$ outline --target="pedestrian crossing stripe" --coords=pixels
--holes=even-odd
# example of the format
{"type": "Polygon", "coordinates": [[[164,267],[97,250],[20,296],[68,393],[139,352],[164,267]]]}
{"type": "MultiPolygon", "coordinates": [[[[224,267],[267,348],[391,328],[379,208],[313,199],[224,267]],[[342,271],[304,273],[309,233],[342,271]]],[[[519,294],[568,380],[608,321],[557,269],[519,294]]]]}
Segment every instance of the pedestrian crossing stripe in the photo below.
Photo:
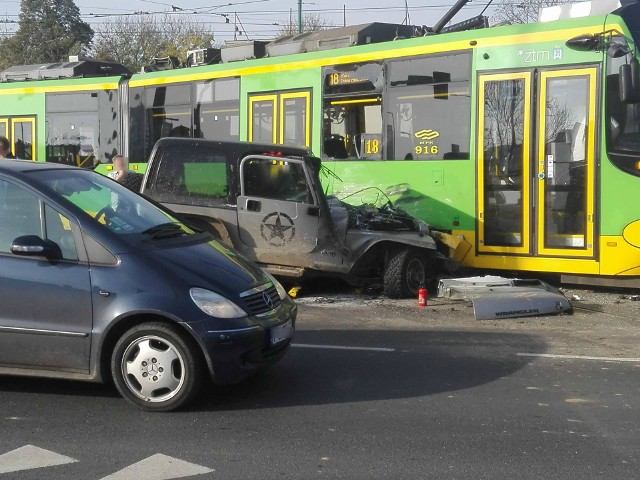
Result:
{"type": "Polygon", "coordinates": [[[6,453],[0,456],[0,474],[63,465],[77,462],[79,460],[31,445],[27,445],[6,453]]]}
{"type": "Polygon", "coordinates": [[[186,477],[206,474],[215,472],[214,470],[165,455],[161,454],[156,454],[100,480],[169,480],[186,477]]]}
{"type": "MultiPolygon", "coordinates": [[[[103,478],[100,480],[170,480],[207,474],[212,474],[215,470],[158,453],[103,478]]],[[[27,445],[0,455],[0,474],[10,473],[28,470],[58,466],[79,462],[76,459],[31,445],[27,445]]]]}

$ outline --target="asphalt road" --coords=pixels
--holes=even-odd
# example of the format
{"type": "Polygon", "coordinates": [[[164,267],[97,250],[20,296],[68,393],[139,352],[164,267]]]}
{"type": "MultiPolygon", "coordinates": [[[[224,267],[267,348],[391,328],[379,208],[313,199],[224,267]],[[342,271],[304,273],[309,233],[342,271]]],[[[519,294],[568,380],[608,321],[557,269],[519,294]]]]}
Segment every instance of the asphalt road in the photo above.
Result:
{"type": "Polygon", "coordinates": [[[188,411],[166,414],[145,413],[125,403],[111,387],[73,382],[0,377],[0,479],[163,479],[178,478],[261,479],[343,478],[348,479],[629,479],[640,478],[640,361],[631,357],[640,329],[635,320],[599,313],[578,312],[573,316],[477,323],[465,307],[442,305],[420,310],[410,302],[347,301],[335,303],[319,300],[302,302],[295,347],[278,366],[237,386],[207,387],[188,411]],[[42,468],[16,471],[40,463],[42,468]],[[557,358],[552,355],[568,355],[580,358],[557,358]]]}

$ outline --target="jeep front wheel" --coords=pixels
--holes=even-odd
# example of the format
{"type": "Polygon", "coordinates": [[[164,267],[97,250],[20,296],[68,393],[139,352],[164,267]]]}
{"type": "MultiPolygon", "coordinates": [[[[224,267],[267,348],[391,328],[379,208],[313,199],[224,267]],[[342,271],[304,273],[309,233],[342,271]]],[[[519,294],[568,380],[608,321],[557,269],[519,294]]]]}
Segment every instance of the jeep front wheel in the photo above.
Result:
{"type": "Polygon", "coordinates": [[[404,298],[416,296],[417,292],[421,285],[425,286],[428,280],[428,270],[429,272],[428,258],[424,253],[414,249],[404,249],[396,252],[391,255],[385,269],[383,282],[385,295],[390,298],[404,298]]]}

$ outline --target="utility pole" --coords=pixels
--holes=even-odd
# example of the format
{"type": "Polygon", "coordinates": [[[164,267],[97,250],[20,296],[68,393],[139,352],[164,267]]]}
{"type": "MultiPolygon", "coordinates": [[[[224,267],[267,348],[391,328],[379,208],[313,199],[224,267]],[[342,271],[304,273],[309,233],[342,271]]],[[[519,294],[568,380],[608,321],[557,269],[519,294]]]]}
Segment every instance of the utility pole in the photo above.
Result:
{"type": "Polygon", "coordinates": [[[302,0],[298,0],[298,33],[303,33],[302,16],[302,0]]]}

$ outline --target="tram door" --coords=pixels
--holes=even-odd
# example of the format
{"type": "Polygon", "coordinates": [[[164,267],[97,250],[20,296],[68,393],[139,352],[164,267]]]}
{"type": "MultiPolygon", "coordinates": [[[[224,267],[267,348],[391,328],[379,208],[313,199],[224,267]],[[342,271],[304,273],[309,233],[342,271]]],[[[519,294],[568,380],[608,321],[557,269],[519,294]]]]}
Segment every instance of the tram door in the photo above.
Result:
{"type": "Polygon", "coordinates": [[[311,90],[297,90],[277,93],[259,94],[251,94],[248,101],[249,109],[248,141],[253,142],[268,143],[311,147],[311,90]]]}
{"type": "Polygon", "coordinates": [[[537,252],[544,255],[557,256],[594,257],[594,184],[595,110],[596,68],[585,68],[572,70],[541,72],[539,86],[539,118],[537,156],[538,211],[543,213],[537,217],[537,252]]]}
{"type": "Polygon", "coordinates": [[[0,117],[0,135],[9,139],[11,146],[11,150],[12,154],[21,159],[36,160],[35,128],[36,122],[35,116],[26,116],[24,117],[0,117]]]}
{"type": "Polygon", "coordinates": [[[595,237],[594,220],[594,173],[596,68],[582,68],[561,71],[525,72],[481,75],[478,84],[479,113],[477,170],[478,174],[478,253],[520,254],[569,257],[593,257],[595,237]]]}

